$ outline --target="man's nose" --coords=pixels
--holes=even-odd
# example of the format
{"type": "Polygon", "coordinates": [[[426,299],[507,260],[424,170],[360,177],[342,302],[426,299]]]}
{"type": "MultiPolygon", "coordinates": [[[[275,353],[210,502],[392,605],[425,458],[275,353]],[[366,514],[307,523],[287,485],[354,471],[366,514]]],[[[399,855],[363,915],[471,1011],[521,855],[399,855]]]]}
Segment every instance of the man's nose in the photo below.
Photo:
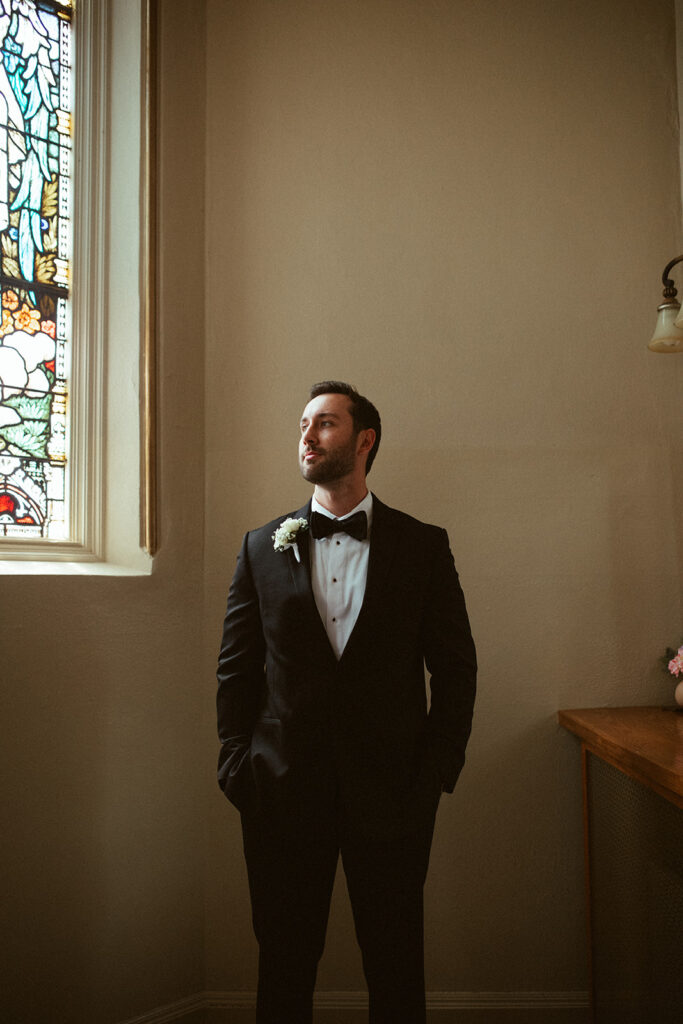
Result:
{"type": "Polygon", "coordinates": [[[314,443],[315,437],[315,431],[312,424],[303,431],[302,436],[302,440],[305,444],[314,443]]]}

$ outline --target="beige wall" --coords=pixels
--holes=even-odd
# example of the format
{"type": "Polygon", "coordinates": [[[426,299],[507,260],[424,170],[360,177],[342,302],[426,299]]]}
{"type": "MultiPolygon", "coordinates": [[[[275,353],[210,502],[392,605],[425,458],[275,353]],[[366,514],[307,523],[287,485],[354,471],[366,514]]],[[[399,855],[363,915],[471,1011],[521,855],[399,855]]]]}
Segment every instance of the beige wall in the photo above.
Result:
{"type": "MultiPolygon", "coordinates": [[[[217,634],[234,557],[242,531],[299,506],[307,493],[294,464],[296,425],[309,383],[324,377],[348,378],[378,403],[386,436],[370,481],[384,501],[448,527],[481,655],[480,695],[468,765],[454,797],[442,802],[427,897],[428,985],[435,990],[581,990],[585,988],[578,748],[554,723],[558,707],[669,700],[656,660],[680,633],[680,403],[683,361],[648,354],[662,266],[681,247],[672,4],[582,0],[568,4],[390,0],[213,3],[207,5],[207,470],[206,597],[207,649],[217,634]]],[[[207,912],[208,988],[253,988],[254,968],[237,822],[218,794],[213,802],[207,912]]],[[[320,978],[322,988],[363,987],[346,902],[339,892],[320,978]]]]}
{"type": "MultiPolygon", "coordinates": [[[[254,989],[255,960],[237,820],[214,783],[213,670],[227,586],[242,532],[301,504],[307,493],[294,464],[296,426],[308,383],[328,375],[350,379],[377,402],[386,434],[370,483],[384,501],[448,528],[480,649],[481,687],[469,762],[455,795],[442,802],[427,894],[428,985],[434,990],[585,990],[578,749],[554,724],[557,707],[669,700],[656,660],[681,632],[681,383],[683,359],[647,353],[662,267],[681,247],[672,3],[581,0],[568,5],[451,0],[209,0],[191,4],[161,0],[161,551],[149,579],[11,578],[0,605],[8,778],[6,786],[11,973],[2,996],[16,1021],[114,1024],[197,991],[254,989]]],[[[349,913],[339,888],[319,985],[333,990],[363,987],[349,913]]]]}
{"type": "Polygon", "coordinates": [[[161,102],[160,255],[161,411],[161,551],[149,578],[4,577],[0,602],[0,674],[3,685],[3,876],[3,944],[0,1019],[25,1024],[114,1024],[203,989],[203,829],[207,790],[201,758],[213,759],[212,740],[200,731],[201,704],[212,683],[202,677],[203,385],[203,261],[204,27],[201,4],[191,22],[173,2],[163,8],[161,45],[164,65],[161,102]],[[188,150],[194,158],[177,159],[188,150]]]}

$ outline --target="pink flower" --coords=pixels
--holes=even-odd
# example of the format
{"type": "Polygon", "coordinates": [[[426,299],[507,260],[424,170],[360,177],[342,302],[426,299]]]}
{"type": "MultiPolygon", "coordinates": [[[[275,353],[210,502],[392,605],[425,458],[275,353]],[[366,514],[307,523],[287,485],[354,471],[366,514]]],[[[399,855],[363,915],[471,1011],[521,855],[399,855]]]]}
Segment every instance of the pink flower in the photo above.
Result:
{"type": "Polygon", "coordinates": [[[674,659],[671,660],[668,665],[669,672],[678,678],[679,673],[683,673],[683,646],[677,654],[674,659]]]}

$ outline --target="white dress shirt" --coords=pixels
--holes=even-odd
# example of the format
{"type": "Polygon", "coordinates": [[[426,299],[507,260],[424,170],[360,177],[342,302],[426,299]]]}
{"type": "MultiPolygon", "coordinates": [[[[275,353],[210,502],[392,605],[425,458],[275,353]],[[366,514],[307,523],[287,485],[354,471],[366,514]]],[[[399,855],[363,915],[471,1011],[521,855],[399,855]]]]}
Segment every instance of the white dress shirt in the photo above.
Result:
{"type": "Polygon", "coordinates": [[[313,592],[317,608],[336,656],[340,659],[357,619],[364,597],[367,577],[372,516],[372,495],[369,491],[364,499],[344,517],[335,517],[313,497],[312,510],[332,519],[343,520],[359,511],[365,511],[368,519],[368,537],[362,542],[342,532],[311,541],[311,575],[313,592]]]}

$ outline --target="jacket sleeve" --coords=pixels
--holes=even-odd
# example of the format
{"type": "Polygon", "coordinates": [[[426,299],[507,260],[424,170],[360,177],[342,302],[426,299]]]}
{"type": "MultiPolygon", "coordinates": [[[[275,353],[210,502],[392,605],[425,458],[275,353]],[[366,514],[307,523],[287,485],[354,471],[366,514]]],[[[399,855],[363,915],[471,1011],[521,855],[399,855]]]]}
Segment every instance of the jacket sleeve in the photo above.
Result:
{"type": "Polygon", "coordinates": [[[433,557],[423,625],[423,648],[425,663],[430,676],[431,702],[429,716],[429,729],[432,748],[445,791],[452,792],[465,760],[465,750],[470,734],[476,687],[477,661],[464,598],[445,529],[439,531],[433,557]]]}
{"type": "Polygon", "coordinates": [[[249,563],[248,533],[242,544],[230,589],[217,670],[217,711],[218,733],[221,744],[218,766],[218,781],[226,796],[241,810],[247,801],[250,782],[249,753],[252,733],[262,702],[265,684],[264,655],[265,647],[261,622],[258,597],[249,563]]]}

